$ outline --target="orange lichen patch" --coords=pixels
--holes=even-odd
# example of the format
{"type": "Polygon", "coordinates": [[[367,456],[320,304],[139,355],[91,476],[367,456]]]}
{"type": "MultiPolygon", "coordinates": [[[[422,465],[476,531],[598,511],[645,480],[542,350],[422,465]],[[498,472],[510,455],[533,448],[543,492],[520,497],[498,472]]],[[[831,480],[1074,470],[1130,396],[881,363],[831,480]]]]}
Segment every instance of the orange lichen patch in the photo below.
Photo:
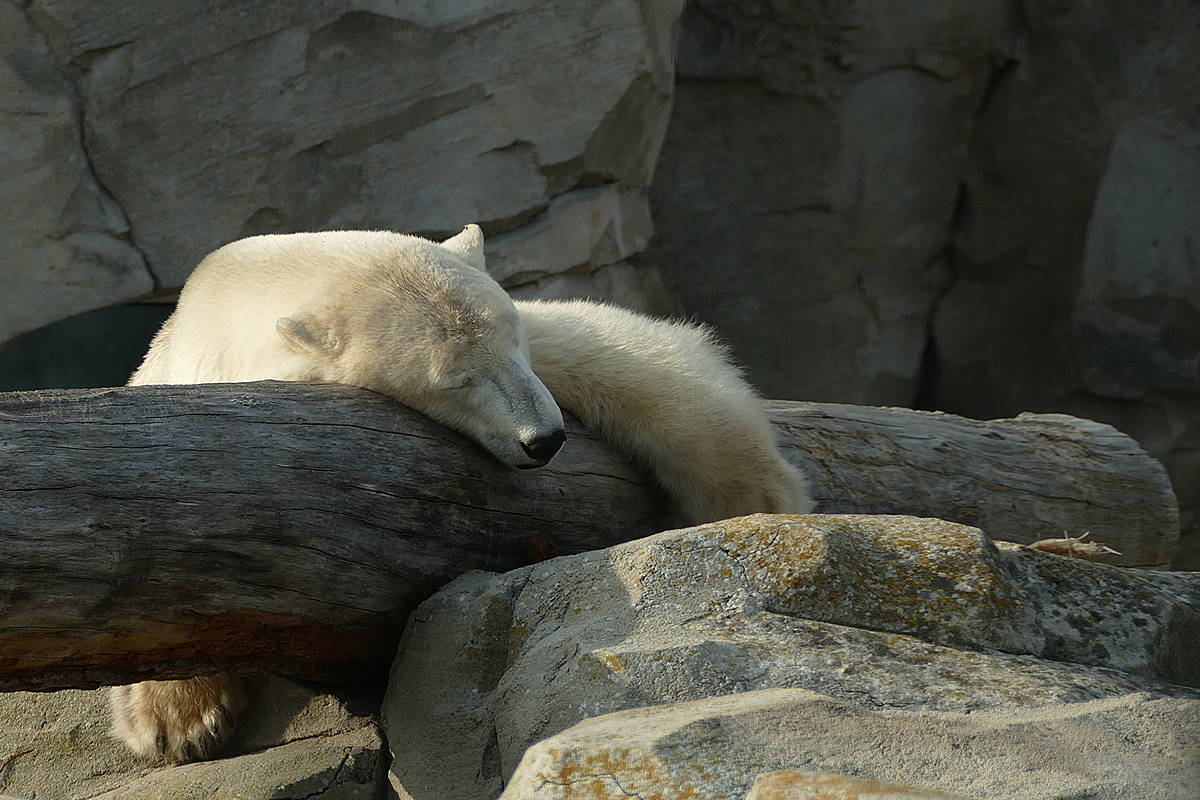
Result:
{"type": "Polygon", "coordinates": [[[954,795],[913,787],[830,773],[789,770],[760,773],[745,800],[970,800],[962,795],[954,795]]]}
{"type": "Polygon", "coordinates": [[[612,672],[623,672],[628,665],[628,660],[626,656],[600,650],[597,650],[587,655],[600,661],[612,672]]]}
{"type": "Polygon", "coordinates": [[[487,591],[471,599],[469,606],[455,605],[456,613],[468,614],[478,622],[471,627],[469,637],[463,646],[460,657],[454,665],[462,675],[494,675],[498,678],[512,662],[511,643],[513,634],[511,602],[504,592],[487,591]]]}
{"type": "Polygon", "coordinates": [[[615,677],[614,673],[621,674],[628,663],[624,657],[606,653],[600,650],[580,655],[577,661],[581,671],[587,681],[595,681],[604,678],[611,680],[615,677]]]}
{"type": "Polygon", "coordinates": [[[701,797],[699,787],[690,780],[673,775],[653,754],[626,747],[601,747],[589,750],[548,748],[539,755],[536,777],[542,788],[556,787],[561,800],[605,800],[609,798],[625,800],[633,795],[646,800],[690,800],[701,797]]]}
{"type": "Polygon", "coordinates": [[[943,642],[978,640],[982,631],[988,646],[1004,647],[1016,637],[1014,621],[1009,613],[1017,605],[1007,574],[1000,567],[996,547],[977,529],[941,520],[896,516],[844,515],[781,516],[753,515],[696,529],[696,535],[709,537],[741,566],[752,588],[763,594],[772,612],[912,634],[943,642]]]}
{"type": "Polygon", "coordinates": [[[517,623],[512,623],[509,629],[507,666],[511,667],[521,652],[531,633],[527,626],[517,623]]]}

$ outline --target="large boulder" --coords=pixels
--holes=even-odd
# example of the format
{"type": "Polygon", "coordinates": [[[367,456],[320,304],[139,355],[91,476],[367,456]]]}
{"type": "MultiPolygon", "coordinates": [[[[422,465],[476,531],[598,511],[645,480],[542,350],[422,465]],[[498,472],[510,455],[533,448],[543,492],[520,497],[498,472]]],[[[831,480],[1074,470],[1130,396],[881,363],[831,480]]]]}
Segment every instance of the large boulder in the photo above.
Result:
{"type": "Polygon", "coordinates": [[[604,550],[550,561],[502,575],[470,572],[423,604],[410,619],[384,704],[383,724],[393,755],[390,780],[416,799],[495,797],[529,746],[589,717],[644,706],[670,704],[768,688],[801,688],[871,709],[972,712],[984,709],[1037,707],[1152,691],[1180,697],[1199,696],[1200,677],[1185,645],[1200,633],[1200,576],[1142,572],[1053,556],[1016,545],[994,544],[970,526],[904,517],[827,516],[773,517],[760,515],[667,533],[604,550]]]}
{"type": "Polygon", "coordinates": [[[610,714],[585,721],[529,749],[503,795],[506,800],[562,800],[584,796],[598,800],[644,797],[745,798],[755,800],[965,800],[969,797],[1014,800],[1055,800],[1086,797],[1101,800],[1191,800],[1200,786],[1200,752],[1192,738],[1200,722],[1200,699],[1154,697],[1144,694],[1034,709],[919,713],[873,709],[796,689],[775,689],[610,714]]]}

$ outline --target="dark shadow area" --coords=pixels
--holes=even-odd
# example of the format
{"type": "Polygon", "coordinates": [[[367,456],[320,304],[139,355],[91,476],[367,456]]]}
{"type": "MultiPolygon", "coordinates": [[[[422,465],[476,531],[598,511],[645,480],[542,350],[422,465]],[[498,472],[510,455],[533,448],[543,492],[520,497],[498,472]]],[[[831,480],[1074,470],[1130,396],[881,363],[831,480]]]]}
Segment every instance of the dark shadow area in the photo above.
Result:
{"type": "Polygon", "coordinates": [[[17,391],[54,388],[87,388],[123,385],[140,363],[153,336],[175,308],[170,303],[121,306],[93,311],[55,323],[21,337],[0,348],[0,391],[17,391]]]}

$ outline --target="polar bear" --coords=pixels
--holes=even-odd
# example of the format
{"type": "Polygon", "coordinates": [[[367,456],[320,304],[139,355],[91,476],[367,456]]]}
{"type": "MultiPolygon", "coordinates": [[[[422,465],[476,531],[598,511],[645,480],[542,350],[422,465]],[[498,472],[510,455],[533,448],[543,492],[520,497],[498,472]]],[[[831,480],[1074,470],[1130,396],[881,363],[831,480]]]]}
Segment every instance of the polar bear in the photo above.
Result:
{"type": "MultiPolygon", "coordinates": [[[[707,328],[661,321],[611,306],[589,302],[513,301],[485,272],[482,230],[471,225],[441,244],[413,236],[381,231],[346,231],[257,236],[231,243],[203,259],[184,286],[177,309],[159,331],[129,384],[236,382],[270,379],[345,383],[387,395],[474,439],[500,461],[520,469],[546,465],[565,442],[560,404],[647,468],[693,524],[758,512],[807,513],[813,507],[800,473],[780,456],[759,399],[707,328]]],[[[138,753],[179,762],[208,757],[224,742],[246,701],[240,678],[222,674],[184,680],[152,681],[112,689],[113,733],[138,753]]]]}

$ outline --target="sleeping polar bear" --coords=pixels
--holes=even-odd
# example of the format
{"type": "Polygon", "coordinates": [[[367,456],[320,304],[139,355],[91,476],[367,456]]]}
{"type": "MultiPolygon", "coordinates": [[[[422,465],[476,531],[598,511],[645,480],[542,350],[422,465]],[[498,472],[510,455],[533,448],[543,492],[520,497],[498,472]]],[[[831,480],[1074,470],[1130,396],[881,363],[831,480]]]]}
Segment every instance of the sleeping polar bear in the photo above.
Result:
{"type": "MultiPolygon", "coordinates": [[[[522,468],[545,466],[565,442],[560,404],[649,469],[691,522],[700,523],[758,512],[807,513],[812,505],[799,473],[780,456],[759,399],[706,328],[659,321],[618,308],[589,302],[514,302],[484,270],[483,235],[472,225],[442,244],[391,232],[348,231],[259,236],[237,241],[212,253],[196,268],[130,384],[237,382],[270,379],[343,383],[385,394],[474,439],[503,463],[522,468]]],[[[240,679],[224,674],[183,680],[146,682],[112,689],[114,734],[139,754],[181,762],[210,756],[227,737],[246,700],[240,679]]]]}

